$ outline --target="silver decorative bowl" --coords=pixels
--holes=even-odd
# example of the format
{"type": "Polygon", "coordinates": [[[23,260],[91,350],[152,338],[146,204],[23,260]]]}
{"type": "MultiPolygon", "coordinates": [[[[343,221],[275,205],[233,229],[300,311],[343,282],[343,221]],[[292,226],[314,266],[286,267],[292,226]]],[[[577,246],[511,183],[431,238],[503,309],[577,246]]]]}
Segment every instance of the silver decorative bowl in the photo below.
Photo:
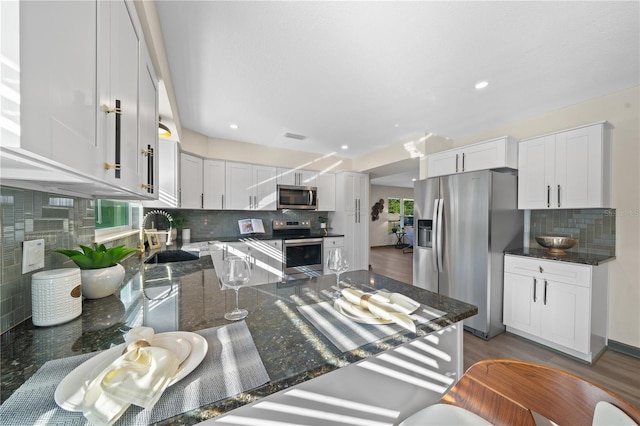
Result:
{"type": "Polygon", "coordinates": [[[579,239],[577,238],[558,236],[539,236],[535,237],[536,241],[542,246],[548,249],[547,254],[555,256],[562,256],[566,255],[564,250],[569,249],[573,247],[578,243],[579,239]]]}

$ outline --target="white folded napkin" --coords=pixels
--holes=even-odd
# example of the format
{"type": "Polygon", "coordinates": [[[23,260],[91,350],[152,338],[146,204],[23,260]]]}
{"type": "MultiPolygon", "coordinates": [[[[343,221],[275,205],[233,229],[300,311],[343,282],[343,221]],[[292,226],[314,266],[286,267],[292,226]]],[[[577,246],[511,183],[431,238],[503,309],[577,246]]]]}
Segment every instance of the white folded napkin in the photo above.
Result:
{"type": "MultiPolygon", "coordinates": [[[[112,425],[125,411],[132,404],[151,410],[173,378],[179,366],[179,360],[173,352],[163,348],[150,346],[135,349],[124,354],[110,364],[94,379],[88,384],[83,401],[83,413],[86,418],[97,425],[112,425]]],[[[147,336],[149,330],[144,330],[147,336]]]]}
{"type": "MultiPolygon", "coordinates": [[[[367,310],[378,318],[391,321],[415,333],[416,329],[414,321],[408,314],[408,308],[399,305],[391,301],[391,298],[383,295],[364,293],[358,290],[351,288],[346,288],[341,290],[341,294],[348,303],[363,310],[367,310]]],[[[416,302],[406,298],[415,304],[416,302]]],[[[385,293],[389,295],[394,295],[391,293],[385,293]]]]}
{"type": "Polygon", "coordinates": [[[142,326],[138,326],[140,327],[135,327],[129,330],[124,336],[125,343],[129,344],[135,341],[144,340],[150,343],[152,342],[155,333],[153,328],[142,326]]]}

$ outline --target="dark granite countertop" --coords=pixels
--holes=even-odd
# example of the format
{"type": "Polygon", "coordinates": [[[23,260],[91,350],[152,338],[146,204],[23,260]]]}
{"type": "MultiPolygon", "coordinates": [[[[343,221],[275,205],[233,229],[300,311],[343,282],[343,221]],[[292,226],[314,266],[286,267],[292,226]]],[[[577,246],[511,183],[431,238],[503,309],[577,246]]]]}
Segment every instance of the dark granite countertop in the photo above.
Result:
{"type": "MultiPolygon", "coordinates": [[[[1,336],[1,402],[5,400],[47,361],[105,349],[124,341],[123,334],[132,327],[143,324],[154,327],[156,332],[200,330],[229,323],[223,315],[234,307],[233,291],[221,290],[210,255],[193,261],[144,265],[138,257],[133,256],[122,262],[128,274],[120,291],[103,299],[83,300],[83,315],[67,323],[49,327],[35,327],[29,319],[1,336]],[[168,298],[161,309],[147,309],[157,294],[175,292],[176,297],[168,298]]],[[[245,320],[271,381],[264,386],[165,420],[161,424],[194,424],[278,391],[313,378],[455,323],[476,314],[477,307],[364,270],[344,273],[340,279],[364,291],[383,289],[400,293],[447,313],[432,323],[419,325],[417,333],[406,331],[349,352],[341,352],[297,311],[296,306],[330,299],[336,276],[330,275],[283,283],[275,282],[240,289],[240,306],[249,310],[249,315],[245,320]]]]}
{"type": "MultiPolygon", "coordinates": [[[[221,242],[230,242],[241,241],[244,239],[249,238],[257,240],[276,240],[300,238],[312,238],[335,237],[343,237],[343,234],[328,233],[326,236],[323,231],[315,230],[307,234],[292,234],[284,236],[282,234],[262,233],[256,233],[243,235],[223,236],[218,236],[212,239],[213,240],[221,242]]],[[[209,240],[195,239],[193,238],[189,241],[193,243],[208,241],[209,240]]]]}
{"type": "Polygon", "coordinates": [[[593,266],[597,266],[615,259],[615,256],[588,254],[567,250],[565,256],[554,256],[547,254],[547,249],[533,248],[517,248],[519,249],[506,250],[504,253],[506,254],[538,258],[542,259],[559,261],[589,265],[593,266]]]}

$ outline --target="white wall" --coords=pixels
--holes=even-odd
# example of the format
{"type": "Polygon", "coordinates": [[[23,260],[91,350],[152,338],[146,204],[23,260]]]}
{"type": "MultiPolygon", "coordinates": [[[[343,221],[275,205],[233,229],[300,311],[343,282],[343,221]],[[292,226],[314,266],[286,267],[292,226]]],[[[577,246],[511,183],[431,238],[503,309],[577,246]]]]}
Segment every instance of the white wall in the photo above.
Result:
{"type": "MultiPolygon", "coordinates": [[[[612,186],[612,207],[617,208],[616,229],[616,259],[609,264],[610,275],[609,286],[609,339],[640,348],[640,168],[640,87],[635,87],[630,89],[550,112],[455,140],[452,145],[457,147],[510,134],[520,140],[536,136],[602,120],[606,120],[613,125],[612,158],[613,181],[612,186]]],[[[421,177],[426,173],[425,163],[421,162],[421,177]]]]}
{"type": "Polygon", "coordinates": [[[394,234],[389,235],[387,223],[389,219],[397,219],[400,215],[394,215],[390,216],[388,212],[388,198],[396,198],[413,199],[413,188],[407,188],[395,187],[376,185],[370,185],[370,205],[367,211],[369,219],[369,234],[370,246],[374,247],[379,246],[392,245],[396,243],[397,239],[394,234]],[[384,211],[379,214],[378,220],[374,221],[371,220],[371,209],[375,203],[381,199],[384,199],[384,211]]]}

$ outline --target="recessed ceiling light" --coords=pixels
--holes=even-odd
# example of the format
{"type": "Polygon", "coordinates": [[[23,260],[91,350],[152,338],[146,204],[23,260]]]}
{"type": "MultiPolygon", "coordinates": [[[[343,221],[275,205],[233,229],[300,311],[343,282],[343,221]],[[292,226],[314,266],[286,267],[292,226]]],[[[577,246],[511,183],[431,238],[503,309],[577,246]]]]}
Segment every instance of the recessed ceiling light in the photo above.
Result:
{"type": "Polygon", "coordinates": [[[479,90],[482,89],[486,88],[489,84],[488,81],[479,81],[475,86],[475,88],[479,90]]]}
{"type": "Polygon", "coordinates": [[[418,180],[415,178],[412,179],[413,183],[414,182],[418,180]]]}
{"type": "Polygon", "coordinates": [[[394,124],[394,127],[397,128],[399,127],[399,124],[394,124]]]}
{"type": "Polygon", "coordinates": [[[341,148],[342,150],[346,150],[348,149],[348,145],[342,145],[341,148]]]}
{"type": "Polygon", "coordinates": [[[236,124],[230,124],[229,127],[234,130],[236,130],[240,127],[236,124]]]}

